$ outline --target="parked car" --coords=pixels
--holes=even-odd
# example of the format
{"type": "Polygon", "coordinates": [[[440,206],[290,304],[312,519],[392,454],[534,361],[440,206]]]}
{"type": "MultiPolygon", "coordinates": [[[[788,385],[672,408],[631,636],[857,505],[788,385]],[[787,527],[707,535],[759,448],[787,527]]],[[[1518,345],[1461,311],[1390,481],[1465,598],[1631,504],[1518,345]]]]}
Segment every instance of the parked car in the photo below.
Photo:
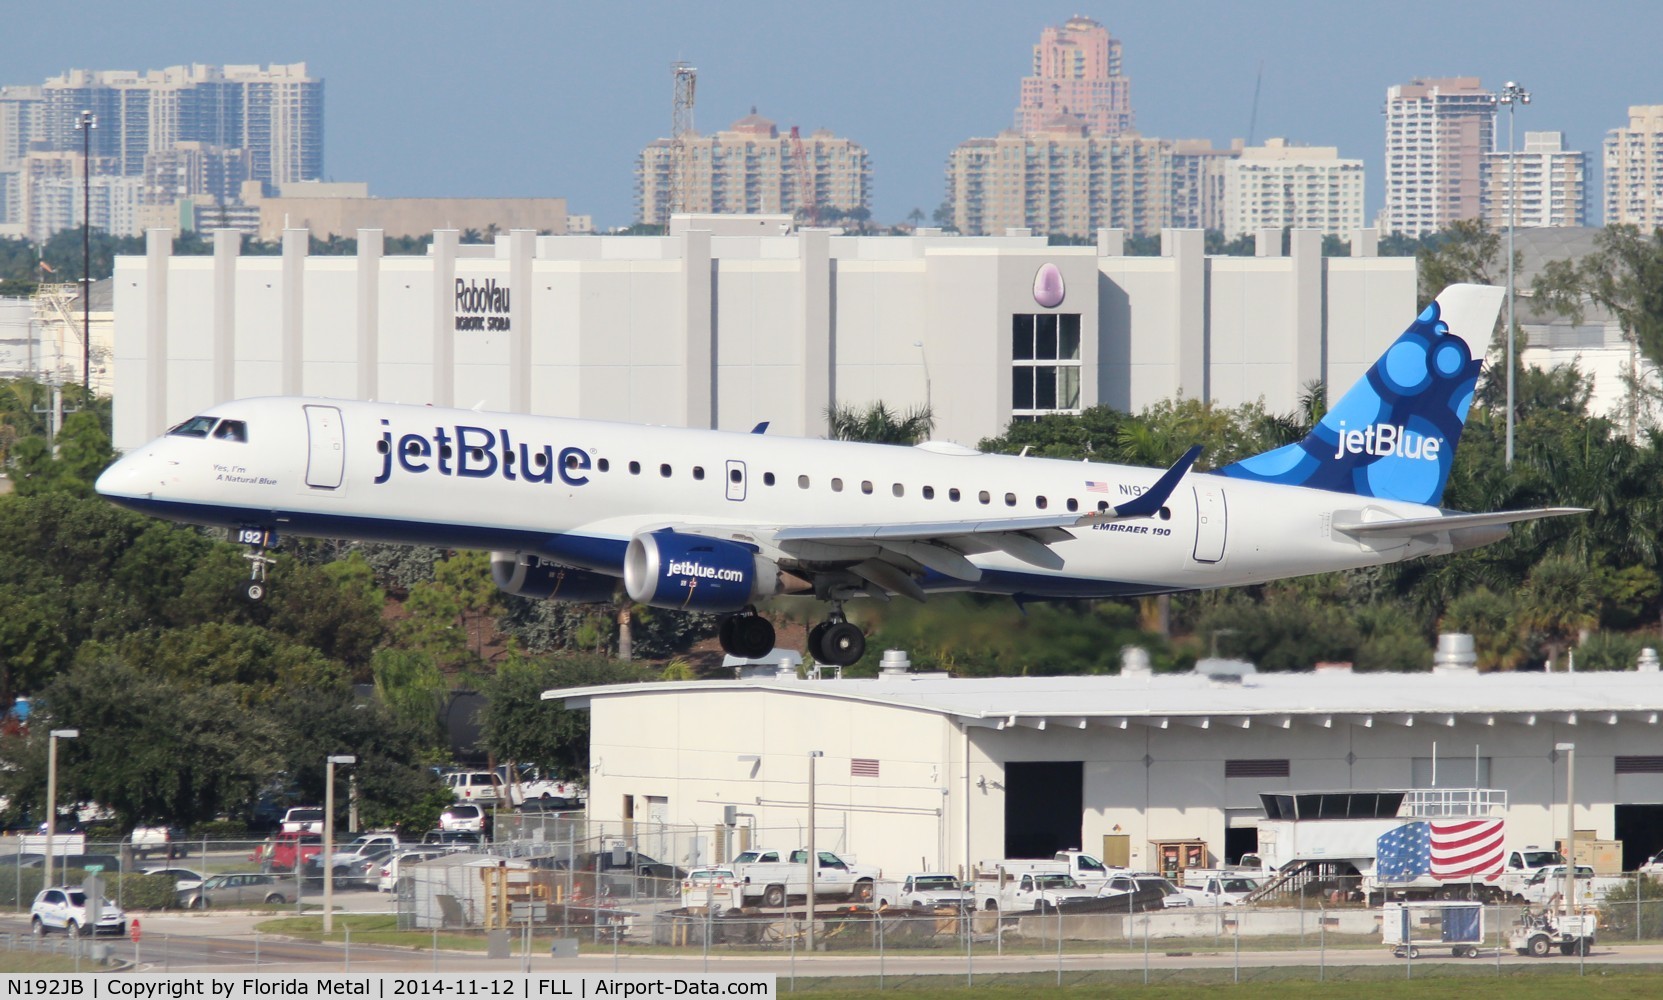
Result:
{"type": "Polygon", "coordinates": [[[646,855],[626,850],[582,853],[576,856],[571,866],[574,870],[600,873],[613,896],[639,895],[665,897],[678,895],[688,871],[672,864],[658,861],[646,855]]]}
{"type": "Polygon", "coordinates": [[[81,887],[58,886],[44,889],[37,894],[30,910],[31,931],[38,936],[53,930],[62,930],[73,938],[86,933],[124,935],[127,924],[124,913],[115,903],[107,899],[102,899],[95,927],[88,928],[89,920],[87,912],[88,897],[81,887]]]}
{"type": "Polygon", "coordinates": [[[1163,876],[1151,873],[1125,873],[1117,872],[1112,875],[1100,891],[1100,896],[1114,898],[1115,902],[1110,911],[1116,911],[1124,904],[1129,911],[1140,912],[1153,909],[1193,907],[1196,900],[1182,892],[1163,876]]]}
{"type": "Polygon", "coordinates": [[[184,868],[157,868],[145,868],[140,874],[168,876],[175,879],[175,892],[193,889],[200,885],[205,878],[203,874],[184,868]]]}
{"type": "Polygon", "coordinates": [[[378,870],[378,879],[377,888],[384,892],[392,892],[395,888],[403,867],[442,856],[445,852],[436,848],[399,851],[383,860],[378,870]]]}
{"type": "Polygon", "coordinates": [[[436,845],[449,850],[470,850],[483,844],[484,838],[479,832],[456,830],[432,830],[423,835],[423,845],[436,845]]]}
{"type": "Polygon", "coordinates": [[[303,864],[322,853],[322,834],[291,832],[280,832],[267,843],[256,850],[250,859],[261,865],[264,870],[272,872],[293,872],[298,861],[303,864]]]}
{"type": "Polygon", "coordinates": [[[444,782],[458,801],[480,802],[489,805],[499,801],[507,802],[508,798],[502,779],[492,771],[458,771],[449,773],[443,776],[444,782]]]}
{"type": "Polygon", "coordinates": [[[446,831],[465,831],[483,834],[489,825],[489,816],[486,810],[479,805],[471,803],[457,803],[441,813],[439,820],[439,829],[446,831]]]}
{"type": "Polygon", "coordinates": [[[307,833],[322,834],[324,820],[324,809],[319,806],[298,806],[287,809],[281,821],[281,833],[307,833]]]}
{"type": "Polygon", "coordinates": [[[266,873],[228,873],[208,877],[196,887],[179,893],[180,904],[187,909],[203,909],[211,907],[290,903],[294,901],[294,887],[266,873]]]}

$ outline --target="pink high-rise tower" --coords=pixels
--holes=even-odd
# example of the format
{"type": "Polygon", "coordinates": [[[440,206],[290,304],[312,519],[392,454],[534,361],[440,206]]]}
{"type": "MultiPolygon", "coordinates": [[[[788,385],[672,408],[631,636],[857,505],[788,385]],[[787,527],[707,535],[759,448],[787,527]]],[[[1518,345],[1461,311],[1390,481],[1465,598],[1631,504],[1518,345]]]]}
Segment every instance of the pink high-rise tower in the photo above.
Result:
{"type": "Polygon", "coordinates": [[[1133,124],[1128,79],[1122,73],[1121,44],[1098,22],[1076,14],[1063,25],[1045,28],[1039,43],[1033,47],[1033,75],[1022,79],[1016,127],[1021,133],[1037,132],[1059,112],[1076,116],[1094,134],[1107,136],[1129,131],[1133,124]]]}

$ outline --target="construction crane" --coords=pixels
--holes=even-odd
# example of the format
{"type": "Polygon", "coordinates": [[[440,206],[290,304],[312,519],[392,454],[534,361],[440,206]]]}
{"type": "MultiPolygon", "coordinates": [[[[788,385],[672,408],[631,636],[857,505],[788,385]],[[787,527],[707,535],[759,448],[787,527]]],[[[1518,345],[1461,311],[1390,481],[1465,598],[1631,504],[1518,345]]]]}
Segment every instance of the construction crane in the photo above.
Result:
{"type": "Polygon", "coordinates": [[[798,126],[793,125],[790,130],[790,140],[795,193],[796,209],[810,227],[818,226],[818,211],[814,180],[810,172],[804,147],[798,126]]]}
{"type": "MultiPolygon", "coordinates": [[[[673,86],[673,105],[672,109],[669,214],[689,212],[688,199],[691,179],[688,161],[689,151],[687,139],[694,134],[694,111],[697,69],[685,61],[672,62],[673,86]]],[[[667,227],[670,220],[667,216],[662,220],[667,227]]]]}

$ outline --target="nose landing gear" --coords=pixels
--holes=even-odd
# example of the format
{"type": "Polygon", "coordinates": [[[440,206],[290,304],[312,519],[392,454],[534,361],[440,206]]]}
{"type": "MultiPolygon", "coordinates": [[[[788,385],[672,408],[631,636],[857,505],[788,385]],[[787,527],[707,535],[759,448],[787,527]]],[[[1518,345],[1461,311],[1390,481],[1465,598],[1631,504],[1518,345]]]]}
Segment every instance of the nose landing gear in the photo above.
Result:
{"type": "Polygon", "coordinates": [[[256,528],[241,528],[236,533],[236,541],[249,546],[249,551],[243,553],[243,558],[250,561],[250,576],[243,588],[243,595],[251,602],[260,602],[266,594],[266,576],[268,567],[277,561],[266,553],[277,543],[276,533],[268,529],[256,528]]]}

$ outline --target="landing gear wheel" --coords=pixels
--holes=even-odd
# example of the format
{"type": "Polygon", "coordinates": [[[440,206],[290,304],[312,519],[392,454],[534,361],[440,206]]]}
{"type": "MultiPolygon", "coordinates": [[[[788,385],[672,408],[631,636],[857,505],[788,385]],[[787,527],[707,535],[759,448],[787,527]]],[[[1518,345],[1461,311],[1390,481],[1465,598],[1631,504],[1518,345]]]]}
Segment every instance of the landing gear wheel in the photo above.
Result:
{"type": "Polygon", "coordinates": [[[262,582],[256,581],[249,581],[244,588],[244,596],[251,602],[260,602],[265,597],[265,586],[262,582]]]}
{"type": "Polygon", "coordinates": [[[860,660],[866,649],[866,639],[858,626],[846,621],[825,623],[825,631],[820,637],[820,641],[813,651],[817,660],[839,667],[851,666],[860,660]]]}
{"type": "Polygon", "coordinates": [[[725,653],[745,659],[758,659],[766,656],[773,650],[776,637],[772,623],[752,610],[746,610],[732,615],[722,620],[719,626],[719,641],[725,653]]]}
{"type": "Polygon", "coordinates": [[[817,662],[824,662],[823,641],[826,632],[830,629],[832,622],[820,622],[811,627],[807,636],[807,653],[817,662]]]}

